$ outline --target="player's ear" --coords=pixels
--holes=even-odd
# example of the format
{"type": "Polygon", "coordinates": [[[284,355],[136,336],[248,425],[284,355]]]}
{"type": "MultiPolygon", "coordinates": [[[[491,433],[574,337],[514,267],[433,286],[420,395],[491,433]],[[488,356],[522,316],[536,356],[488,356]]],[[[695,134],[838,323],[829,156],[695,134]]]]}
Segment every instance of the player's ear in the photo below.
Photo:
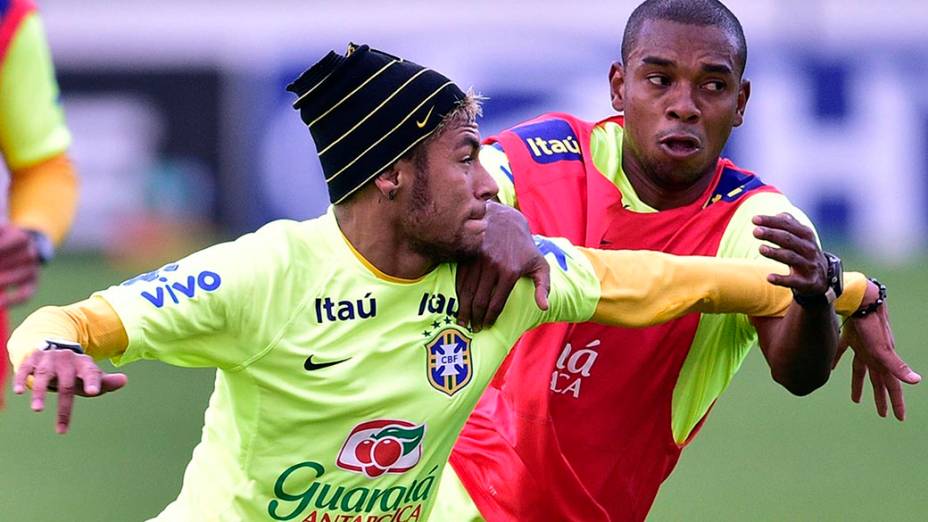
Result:
{"type": "Polygon", "coordinates": [[[401,160],[380,174],[374,179],[374,183],[380,193],[384,199],[391,200],[395,199],[397,193],[400,189],[403,182],[401,174],[403,167],[399,164],[403,161],[401,160]]]}
{"type": "Polygon", "coordinates": [[[737,105],[736,114],[734,122],[734,127],[737,127],[743,124],[746,107],[750,94],[751,89],[750,80],[742,80],[739,88],[737,105]]]}
{"type": "Polygon", "coordinates": [[[615,110],[619,112],[624,112],[624,68],[621,62],[616,61],[611,65],[609,73],[609,79],[611,95],[612,105],[615,110]]]}

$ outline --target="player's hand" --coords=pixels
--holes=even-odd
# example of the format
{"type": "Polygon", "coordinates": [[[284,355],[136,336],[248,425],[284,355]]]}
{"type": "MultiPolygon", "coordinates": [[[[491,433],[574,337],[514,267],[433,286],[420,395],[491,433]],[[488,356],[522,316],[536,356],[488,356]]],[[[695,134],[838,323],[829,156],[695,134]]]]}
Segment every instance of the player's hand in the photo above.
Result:
{"type": "Polygon", "coordinates": [[[34,294],[36,290],[40,264],[38,254],[31,238],[24,230],[12,224],[0,225],[0,308],[4,308],[21,303],[27,300],[34,294]]]}
{"type": "Polygon", "coordinates": [[[518,279],[524,276],[530,277],[535,285],[535,300],[540,309],[547,310],[548,306],[547,295],[550,288],[550,273],[548,264],[535,245],[525,219],[518,211],[497,203],[490,202],[487,206],[488,227],[480,252],[475,258],[458,264],[456,286],[459,303],[458,324],[465,326],[469,324],[474,331],[490,326],[496,321],[518,279]]]}
{"type": "Polygon", "coordinates": [[[828,267],[826,258],[818,245],[813,231],[801,223],[788,213],[781,213],[774,216],[757,215],[753,219],[753,223],[757,226],[754,231],[754,237],[775,244],[778,248],[762,245],[759,252],[764,256],[790,266],[789,275],[772,274],[768,275],[768,281],[775,285],[790,288],[802,295],[818,295],[826,293],[829,287],[827,276],[828,267]]]}
{"type": "MultiPolygon", "coordinates": [[[[848,346],[854,350],[851,383],[851,399],[858,404],[861,400],[865,376],[869,375],[869,379],[872,385],[877,412],[882,418],[887,415],[887,392],[896,418],[901,421],[905,419],[905,404],[902,383],[915,384],[920,382],[921,376],[910,368],[898,355],[895,350],[895,343],[889,320],[888,306],[886,302],[874,312],[863,317],[850,317],[845,323],[833,365],[835,367],[848,346]]],[[[878,292],[874,283],[870,281],[864,301],[865,305],[875,299],[878,292]]]]}
{"type": "Polygon", "coordinates": [[[14,383],[14,393],[22,395],[27,387],[27,382],[31,380],[32,396],[31,408],[38,413],[44,409],[46,394],[49,390],[58,393],[56,431],[61,435],[68,431],[75,395],[93,397],[122,388],[127,382],[127,377],[122,373],[110,374],[103,373],[90,357],[67,350],[37,350],[26,359],[15,374],[14,383]]]}

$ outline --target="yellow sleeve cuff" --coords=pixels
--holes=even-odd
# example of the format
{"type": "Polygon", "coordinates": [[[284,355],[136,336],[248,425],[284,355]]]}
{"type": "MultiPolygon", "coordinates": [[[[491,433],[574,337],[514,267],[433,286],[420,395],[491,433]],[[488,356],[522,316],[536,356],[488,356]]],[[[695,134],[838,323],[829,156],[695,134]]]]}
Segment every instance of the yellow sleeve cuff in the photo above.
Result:
{"type": "Polygon", "coordinates": [[[83,347],[84,351],[95,359],[109,358],[123,353],[128,345],[128,337],[121,321],[115,311],[106,300],[97,295],[86,300],[63,307],[43,307],[28,316],[25,320],[12,334],[8,343],[8,349],[13,366],[16,370],[30,354],[44,347],[46,339],[53,338],[77,342],[83,347]]]}
{"type": "Polygon", "coordinates": [[[14,169],[11,173],[9,196],[10,220],[16,225],[22,228],[40,231],[49,237],[55,245],[59,245],[70,229],[76,211],[78,192],[78,180],[71,162],[66,154],[62,153],[40,163],[29,167],[14,169]]]}
{"type": "Polygon", "coordinates": [[[844,272],[844,289],[841,296],[834,303],[836,313],[846,317],[854,313],[859,309],[865,295],[868,284],[868,280],[864,274],[856,272],[844,272]]]}

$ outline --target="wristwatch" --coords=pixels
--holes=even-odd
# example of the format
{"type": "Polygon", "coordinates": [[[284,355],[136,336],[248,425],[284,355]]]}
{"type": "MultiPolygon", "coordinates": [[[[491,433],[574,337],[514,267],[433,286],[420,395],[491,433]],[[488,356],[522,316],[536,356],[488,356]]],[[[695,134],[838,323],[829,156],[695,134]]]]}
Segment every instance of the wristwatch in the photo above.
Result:
{"type": "Polygon", "coordinates": [[[823,252],[827,263],[827,275],[828,289],[822,294],[800,294],[794,289],[793,291],[794,299],[801,307],[811,307],[831,305],[843,292],[843,267],[841,259],[837,256],[828,252],[823,252]]]}
{"type": "Polygon", "coordinates": [[[26,230],[26,232],[31,238],[36,249],[39,262],[44,265],[53,259],[55,254],[55,250],[54,245],[49,237],[44,233],[34,230],[26,230]]]}
{"type": "Polygon", "coordinates": [[[46,339],[46,345],[43,349],[43,351],[56,350],[68,350],[80,355],[85,353],[80,344],[76,342],[62,339],[46,339]]]}

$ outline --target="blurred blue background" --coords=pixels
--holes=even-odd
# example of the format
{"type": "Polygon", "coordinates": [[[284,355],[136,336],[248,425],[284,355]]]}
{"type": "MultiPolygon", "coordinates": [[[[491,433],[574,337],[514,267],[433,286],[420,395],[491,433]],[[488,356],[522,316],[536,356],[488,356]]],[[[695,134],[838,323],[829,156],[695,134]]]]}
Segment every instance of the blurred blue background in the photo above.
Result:
{"type": "MultiPolygon", "coordinates": [[[[218,237],[231,237],[279,217],[302,219],[321,214],[328,201],[309,133],[293,109],[284,85],[331,49],[343,52],[348,42],[366,43],[436,69],[490,97],[481,126],[485,136],[542,112],[558,110],[594,120],[611,115],[607,74],[618,53],[624,23],[637,1],[575,2],[308,1],[50,0],[38,1],[54,55],[82,183],[79,215],[62,259],[46,271],[39,296],[16,312],[16,321],[41,304],[72,302],[99,288],[189,252],[218,237]]],[[[894,323],[901,351],[918,371],[928,372],[922,306],[928,287],[925,252],[928,215],[928,7],[924,1],[802,0],[734,0],[726,2],[744,24],[749,50],[747,76],[754,83],[744,126],[735,131],[726,153],[784,191],[818,223],[826,247],[848,255],[848,265],[882,276],[891,286],[894,323]]],[[[928,513],[928,484],[922,468],[928,463],[928,402],[923,386],[908,389],[910,419],[903,425],[876,417],[871,404],[854,407],[847,399],[849,364],[845,361],[824,391],[797,400],[772,383],[760,355],[753,355],[715,411],[657,500],[653,520],[924,520],[928,513]]],[[[24,398],[12,398],[0,421],[0,520],[137,520],[156,514],[179,490],[184,466],[197,439],[213,374],[142,363],[128,368],[131,386],[117,395],[78,403],[73,433],[64,438],[54,436],[52,414],[32,415],[24,398]]]]}

